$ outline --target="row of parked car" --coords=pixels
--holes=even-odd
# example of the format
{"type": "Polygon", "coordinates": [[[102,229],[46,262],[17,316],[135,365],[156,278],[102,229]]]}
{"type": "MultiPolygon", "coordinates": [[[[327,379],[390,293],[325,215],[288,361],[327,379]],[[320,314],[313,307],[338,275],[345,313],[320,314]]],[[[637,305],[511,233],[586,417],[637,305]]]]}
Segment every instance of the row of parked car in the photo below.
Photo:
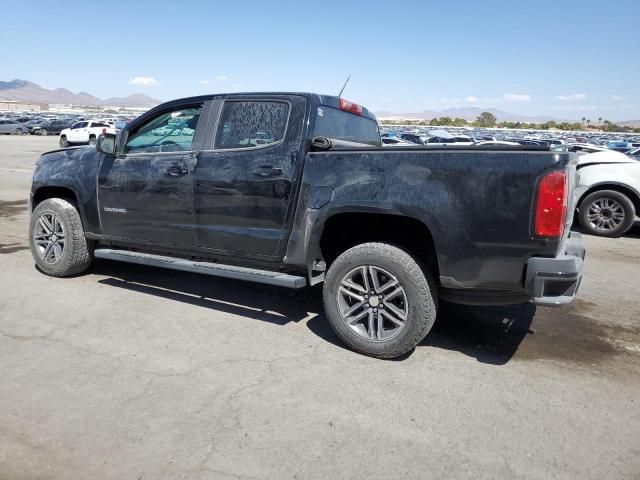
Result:
{"type": "Polygon", "coordinates": [[[382,132],[383,145],[394,146],[431,145],[437,146],[456,145],[460,146],[486,143],[510,145],[555,146],[563,145],[586,144],[613,150],[625,153],[640,147],[640,135],[632,136],[628,138],[612,137],[608,135],[588,133],[589,134],[555,136],[533,132],[512,130],[494,131],[485,129],[469,130],[443,130],[439,129],[426,131],[407,131],[391,129],[383,127],[382,132]]]}
{"type": "Polygon", "coordinates": [[[23,114],[9,113],[4,116],[0,115],[0,134],[19,135],[29,134],[34,135],[58,135],[60,139],[60,146],[64,148],[72,145],[95,144],[99,135],[103,133],[116,133],[126,125],[131,119],[118,117],[106,118],[91,118],[78,115],[58,115],[49,113],[36,115],[32,114],[23,114]]]}

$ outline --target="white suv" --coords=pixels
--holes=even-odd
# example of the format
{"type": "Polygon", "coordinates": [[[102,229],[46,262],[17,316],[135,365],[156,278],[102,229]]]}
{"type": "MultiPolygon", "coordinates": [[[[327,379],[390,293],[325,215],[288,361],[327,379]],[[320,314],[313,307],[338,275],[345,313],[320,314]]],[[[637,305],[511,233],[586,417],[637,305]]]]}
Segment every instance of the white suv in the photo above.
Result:
{"type": "Polygon", "coordinates": [[[97,137],[103,133],[110,133],[115,134],[116,130],[111,126],[104,122],[94,121],[82,121],[74,124],[69,128],[62,130],[60,134],[60,147],[65,148],[75,144],[86,144],[95,145],[97,141],[97,137]]]}

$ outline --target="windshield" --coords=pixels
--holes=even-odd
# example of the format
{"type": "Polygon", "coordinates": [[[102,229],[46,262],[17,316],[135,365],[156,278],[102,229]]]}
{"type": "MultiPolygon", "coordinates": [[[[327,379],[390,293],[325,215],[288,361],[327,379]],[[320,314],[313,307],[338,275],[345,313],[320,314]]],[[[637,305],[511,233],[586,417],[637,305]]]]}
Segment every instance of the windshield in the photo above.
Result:
{"type": "Polygon", "coordinates": [[[377,122],[368,118],[339,110],[331,107],[322,106],[317,108],[316,124],[314,136],[322,136],[338,140],[354,142],[377,146],[381,146],[381,139],[377,122]]]}

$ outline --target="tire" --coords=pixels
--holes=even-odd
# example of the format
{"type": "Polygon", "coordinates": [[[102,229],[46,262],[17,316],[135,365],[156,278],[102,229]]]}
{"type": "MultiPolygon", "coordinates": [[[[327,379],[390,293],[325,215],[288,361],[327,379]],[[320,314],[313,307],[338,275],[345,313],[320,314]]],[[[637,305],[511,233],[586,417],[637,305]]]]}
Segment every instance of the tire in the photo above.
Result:
{"type": "Polygon", "coordinates": [[[16,134],[14,135],[23,135],[23,130],[21,128],[17,128],[14,133],[16,134]]]}
{"type": "Polygon", "coordinates": [[[435,285],[429,273],[421,268],[411,255],[398,247],[383,243],[364,243],[343,252],[328,269],[323,289],[325,313],[333,330],[342,341],[355,351],[372,357],[389,359],[400,356],[412,350],[430,331],[436,318],[437,302],[435,285]],[[369,286],[369,295],[366,299],[362,290],[369,286]],[[401,326],[397,323],[401,318],[405,316],[401,326]],[[374,274],[380,287],[375,286],[374,274]],[[402,291],[394,295],[399,286],[402,291]],[[354,293],[361,298],[353,298],[354,293]],[[389,315],[397,320],[391,321],[389,315]]]}
{"type": "Polygon", "coordinates": [[[92,135],[92,136],[89,137],[89,141],[88,144],[91,145],[96,145],[97,141],[96,137],[92,135]]]}
{"type": "Polygon", "coordinates": [[[612,190],[600,190],[592,193],[586,196],[580,204],[579,208],[578,217],[581,225],[585,232],[593,235],[613,238],[622,236],[630,229],[634,222],[636,211],[633,203],[625,194],[612,190]]]}
{"type": "Polygon", "coordinates": [[[67,140],[66,136],[61,136],[60,139],[59,144],[61,148],[65,148],[69,147],[69,143],[67,140]]]}
{"type": "Polygon", "coordinates": [[[86,271],[92,263],[93,257],[93,250],[90,243],[85,236],[80,216],[75,205],[69,200],[57,198],[50,198],[37,205],[31,217],[29,233],[31,252],[38,267],[45,274],[56,277],[64,277],[74,275],[86,271]]]}
{"type": "Polygon", "coordinates": [[[48,135],[48,131],[45,129],[41,129],[40,131],[40,135],[45,136],[47,136],[48,135]]]}

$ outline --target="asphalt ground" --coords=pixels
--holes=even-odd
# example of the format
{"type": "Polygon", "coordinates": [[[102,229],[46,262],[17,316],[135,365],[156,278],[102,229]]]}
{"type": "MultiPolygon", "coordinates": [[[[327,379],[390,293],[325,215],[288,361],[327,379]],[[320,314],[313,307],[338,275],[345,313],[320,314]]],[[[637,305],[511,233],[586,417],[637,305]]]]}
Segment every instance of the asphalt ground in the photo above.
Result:
{"type": "Polygon", "coordinates": [[[553,309],[527,304],[492,308],[443,306],[432,333],[409,355],[395,361],[380,361],[346,350],[327,325],[317,288],[296,292],[235,281],[117,263],[97,262],[87,274],[66,279],[49,278],[35,270],[27,242],[27,203],[31,173],[39,153],[57,147],[57,137],[0,137],[0,479],[286,479],[329,478],[616,479],[640,477],[640,227],[618,240],[585,236],[587,255],[583,282],[577,299],[571,306],[553,309]]]}

